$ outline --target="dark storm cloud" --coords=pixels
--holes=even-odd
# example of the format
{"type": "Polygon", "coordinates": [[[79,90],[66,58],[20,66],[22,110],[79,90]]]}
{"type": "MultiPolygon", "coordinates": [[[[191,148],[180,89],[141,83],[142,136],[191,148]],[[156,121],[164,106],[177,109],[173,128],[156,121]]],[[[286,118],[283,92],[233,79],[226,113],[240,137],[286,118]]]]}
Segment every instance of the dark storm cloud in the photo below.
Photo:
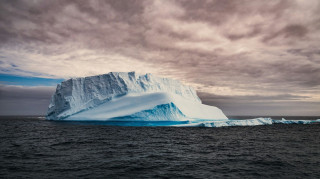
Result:
{"type": "MultiPolygon", "coordinates": [[[[198,94],[203,103],[205,104],[217,106],[223,109],[223,108],[227,107],[233,110],[227,112],[229,112],[229,113],[236,109],[239,106],[248,105],[252,106],[255,104],[261,106],[262,103],[265,107],[271,104],[276,104],[280,102],[289,104],[310,98],[306,96],[300,96],[288,94],[276,95],[271,96],[255,95],[241,95],[243,96],[237,95],[230,96],[222,95],[218,95],[210,93],[208,93],[198,92],[198,94]]],[[[248,108],[246,112],[249,114],[254,112],[253,109],[248,108]]],[[[271,109],[267,109],[265,110],[269,110],[271,109]]],[[[277,112],[279,112],[278,109],[277,112]]]]}
{"type": "Polygon", "coordinates": [[[267,42],[271,40],[280,36],[283,36],[285,38],[297,38],[297,39],[305,37],[307,35],[308,31],[307,27],[302,26],[302,25],[295,24],[292,24],[288,25],[279,31],[266,36],[263,40],[265,42],[267,42]]]}
{"type": "Polygon", "coordinates": [[[0,85],[0,98],[1,100],[18,99],[24,100],[31,99],[42,99],[46,100],[50,99],[55,89],[54,87],[32,87],[14,86],[4,85],[0,85]]]}
{"type": "Polygon", "coordinates": [[[306,48],[308,49],[288,49],[287,52],[296,56],[305,57],[306,57],[306,60],[308,60],[314,63],[319,64],[320,62],[320,49],[316,48],[308,48],[310,49],[306,48]]]}
{"type": "Polygon", "coordinates": [[[92,46],[95,48],[115,45],[122,42],[123,38],[131,39],[127,32],[130,24],[134,26],[137,20],[134,15],[142,9],[141,5],[134,1],[126,2],[128,1],[112,1],[108,2],[102,1],[37,1],[7,1],[1,3],[1,8],[0,19],[2,19],[0,26],[3,42],[8,40],[12,43],[24,42],[23,43],[29,42],[51,44],[59,44],[71,40],[88,43],[88,46],[92,46]],[[108,38],[108,42],[104,41],[108,38]]]}
{"type": "Polygon", "coordinates": [[[238,40],[243,38],[247,38],[254,37],[260,34],[261,30],[260,31],[259,27],[256,27],[254,28],[249,32],[242,34],[226,34],[226,37],[231,40],[234,41],[234,40],[238,40]]]}
{"type": "Polygon", "coordinates": [[[47,109],[50,102],[51,96],[53,95],[55,88],[53,87],[28,87],[16,86],[0,85],[0,115],[42,115],[46,114],[47,109]]]}
{"type": "MultiPolygon", "coordinates": [[[[243,95],[254,100],[256,96],[266,96],[265,100],[286,94],[294,96],[304,96],[308,94],[309,100],[319,101],[320,85],[319,47],[320,37],[319,25],[320,13],[320,4],[317,0],[303,1],[280,0],[264,1],[253,1],[245,0],[237,1],[215,0],[202,1],[192,0],[163,1],[135,0],[112,0],[104,1],[86,0],[78,1],[25,1],[0,1],[0,52],[2,56],[0,66],[0,73],[7,73],[25,75],[64,78],[99,74],[111,71],[127,71],[150,72],[158,75],[176,78],[194,86],[198,91],[225,95],[230,93],[236,97],[243,95]]],[[[299,97],[300,102],[307,99],[299,97]]]]}
{"type": "Polygon", "coordinates": [[[302,101],[310,97],[305,96],[301,96],[288,94],[269,96],[256,95],[248,96],[229,96],[217,95],[210,93],[202,93],[198,93],[198,94],[204,104],[212,105],[220,107],[227,115],[271,115],[275,116],[277,115],[281,116],[287,114],[300,116],[307,115],[318,115],[317,111],[320,107],[320,102],[306,101],[302,101]]]}
{"type": "Polygon", "coordinates": [[[320,55],[320,49],[289,49],[288,52],[293,54],[298,55],[309,57],[315,55],[320,55]]]}
{"type": "Polygon", "coordinates": [[[217,95],[210,93],[198,92],[199,97],[203,99],[204,100],[208,101],[225,100],[236,100],[234,101],[241,100],[262,101],[266,101],[270,100],[275,101],[281,101],[286,100],[284,101],[292,100],[297,100],[306,99],[310,98],[307,96],[303,96],[287,94],[277,95],[269,96],[257,95],[253,95],[235,96],[229,96],[217,95]]]}

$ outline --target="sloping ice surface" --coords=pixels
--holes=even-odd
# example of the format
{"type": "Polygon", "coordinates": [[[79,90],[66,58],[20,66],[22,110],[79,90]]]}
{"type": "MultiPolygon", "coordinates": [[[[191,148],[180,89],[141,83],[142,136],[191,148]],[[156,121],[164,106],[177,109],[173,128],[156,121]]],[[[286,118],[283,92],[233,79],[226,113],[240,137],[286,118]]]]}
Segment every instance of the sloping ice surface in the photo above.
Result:
{"type": "Polygon", "coordinates": [[[98,106],[69,116],[63,120],[80,121],[191,121],[219,119],[220,120],[226,120],[228,119],[219,108],[214,107],[195,102],[184,98],[179,95],[174,94],[170,93],[158,92],[160,93],[145,93],[142,95],[128,95],[117,98],[102,104],[98,106]]]}

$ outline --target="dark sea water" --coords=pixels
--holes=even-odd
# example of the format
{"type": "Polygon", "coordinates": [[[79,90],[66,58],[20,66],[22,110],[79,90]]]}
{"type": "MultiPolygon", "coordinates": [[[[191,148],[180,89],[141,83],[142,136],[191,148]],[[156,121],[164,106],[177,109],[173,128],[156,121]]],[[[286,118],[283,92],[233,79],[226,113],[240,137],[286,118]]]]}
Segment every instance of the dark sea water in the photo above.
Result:
{"type": "MultiPolygon", "coordinates": [[[[111,126],[93,123],[78,123],[46,121],[35,117],[0,117],[0,178],[320,178],[320,124],[314,124],[305,125],[299,124],[279,124],[264,126],[240,127],[205,128],[147,127],[135,127],[111,126]]],[[[285,119],[319,119],[320,117],[288,117],[285,119]]]]}

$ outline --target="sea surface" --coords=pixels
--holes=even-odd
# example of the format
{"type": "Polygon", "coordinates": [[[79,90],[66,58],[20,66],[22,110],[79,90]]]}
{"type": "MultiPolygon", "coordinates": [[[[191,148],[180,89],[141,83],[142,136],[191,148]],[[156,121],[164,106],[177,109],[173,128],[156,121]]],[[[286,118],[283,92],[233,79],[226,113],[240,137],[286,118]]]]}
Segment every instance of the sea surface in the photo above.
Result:
{"type": "MultiPolygon", "coordinates": [[[[99,123],[87,123],[46,121],[43,117],[28,116],[10,117],[0,117],[0,178],[320,178],[320,124],[278,124],[261,126],[207,128],[193,127],[189,128],[177,127],[149,127],[123,126],[99,123]]],[[[284,117],[289,120],[309,120],[319,119],[320,117],[284,117]]],[[[254,117],[239,117],[234,116],[233,119],[250,118],[254,117]]],[[[271,117],[276,120],[283,117],[271,117]]]]}

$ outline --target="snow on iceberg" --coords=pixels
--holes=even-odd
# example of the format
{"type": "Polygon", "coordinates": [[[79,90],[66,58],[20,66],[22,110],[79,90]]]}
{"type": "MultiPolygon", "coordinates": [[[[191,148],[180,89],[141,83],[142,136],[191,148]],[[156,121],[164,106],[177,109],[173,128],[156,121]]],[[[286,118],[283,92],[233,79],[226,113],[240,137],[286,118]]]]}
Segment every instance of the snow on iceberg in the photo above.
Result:
{"type": "Polygon", "coordinates": [[[57,85],[56,91],[52,98],[48,109],[47,116],[47,120],[62,120],[85,121],[114,121],[121,120],[144,121],[195,121],[199,119],[213,120],[217,119],[224,120],[228,119],[219,108],[202,104],[194,89],[193,88],[182,84],[178,81],[172,79],[156,77],[150,74],[140,75],[134,72],[124,73],[126,72],[112,72],[107,74],[82,78],[70,79],[57,85]]]}

